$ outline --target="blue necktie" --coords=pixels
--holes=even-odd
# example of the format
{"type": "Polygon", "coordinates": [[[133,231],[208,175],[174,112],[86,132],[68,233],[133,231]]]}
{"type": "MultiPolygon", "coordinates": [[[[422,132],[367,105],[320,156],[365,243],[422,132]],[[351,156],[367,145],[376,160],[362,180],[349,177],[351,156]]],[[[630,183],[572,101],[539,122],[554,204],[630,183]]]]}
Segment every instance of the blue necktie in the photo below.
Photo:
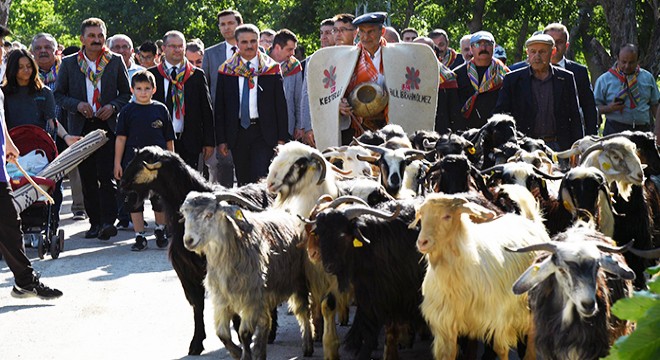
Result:
{"type": "MultiPolygon", "coordinates": [[[[245,77],[244,79],[241,100],[241,125],[245,130],[250,126],[250,121],[249,98],[249,78],[245,77]]],[[[247,62],[246,66],[250,71],[250,62],[247,62]]]]}

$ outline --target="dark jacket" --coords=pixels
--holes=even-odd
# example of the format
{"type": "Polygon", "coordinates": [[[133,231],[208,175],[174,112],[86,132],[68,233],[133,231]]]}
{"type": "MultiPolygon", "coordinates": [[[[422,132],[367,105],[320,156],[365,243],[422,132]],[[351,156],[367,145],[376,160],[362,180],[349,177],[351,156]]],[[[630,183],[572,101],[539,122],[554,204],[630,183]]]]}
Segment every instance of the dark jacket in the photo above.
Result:
{"type": "MultiPolygon", "coordinates": [[[[574,78],[572,73],[561,68],[551,65],[554,107],[554,115],[556,123],[556,130],[559,144],[562,149],[568,149],[577,140],[584,136],[584,124],[580,114],[574,78]]],[[[517,129],[526,134],[531,134],[534,128],[537,110],[533,96],[531,82],[532,75],[528,66],[509,73],[505,76],[503,86],[499,93],[499,97],[494,110],[495,113],[510,113],[516,121],[517,129]]]]}
{"type": "Polygon", "coordinates": [[[468,99],[475,93],[475,90],[470,82],[467,72],[467,63],[464,63],[453,70],[457,77],[458,89],[458,100],[457,113],[454,118],[458,119],[453,130],[463,130],[473,128],[481,128],[493,114],[493,110],[497,102],[499,89],[479,94],[476,99],[474,108],[471,113],[469,118],[465,119],[460,112],[460,110],[468,99]]]}
{"type": "MultiPolygon", "coordinates": [[[[285,141],[289,140],[287,107],[284,93],[283,80],[281,74],[258,76],[258,87],[257,104],[259,115],[259,122],[263,137],[267,145],[274,147],[280,141],[285,141]]],[[[244,78],[218,73],[218,78],[215,107],[215,121],[216,137],[218,144],[227,143],[231,149],[235,147],[240,125],[239,110],[240,105],[238,81],[244,78]]]]}
{"type": "MultiPolygon", "coordinates": [[[[88,120],[76,109],[80,102],[87,102],[86,77],[81,71],[77,61],[77,53],[63,58],[57,78],[54,94],[56,104],[68,112],[68,131],[73,135],[82,135],[83,127],[88,120]]],[[[101,78],[100,105],[113,104],[118,111],[131,99],[130,86],[126,67],[121,56],[113,53],[111,59],[107,65],[101,78]]],[[[117,112],[115,112],[107,121],[110,130],[115,132],[117,112]]]]}
{"type": "MultiPolygon", "coordinates": [[[[203,70],[195,67],[193,73],[185,83],[184,88],[184,100],[185,106],[184,125],[184,129],[181,135],[180,140],[187,151],[191,153],[200,153],[203,146],[215,146],[213,115],[212,115],[210,95],[205,76],[203,70]]],[[[157,67],[153,67],[148,70],[155,76],[156,82],[156,92],[152,98],[167,105],[165,97],[164,77],[159,72],[157,67]]],[[[173,119],[172,109],[168,109],[173,119]]]]}
{"type": "MultiPolygon", "coordinates": [[[[573,73],[577,89],[580,108],[582,109],[582,113],[585,125],[585,135],[591,135],[596,134],[600,121],[596,107],[594,94],[587,67],[571,60],[565,59],[565,69],[573,73]]],[[[521,61],[509,67],[513,71],[528,66],[527,61],[521,61]]]]}

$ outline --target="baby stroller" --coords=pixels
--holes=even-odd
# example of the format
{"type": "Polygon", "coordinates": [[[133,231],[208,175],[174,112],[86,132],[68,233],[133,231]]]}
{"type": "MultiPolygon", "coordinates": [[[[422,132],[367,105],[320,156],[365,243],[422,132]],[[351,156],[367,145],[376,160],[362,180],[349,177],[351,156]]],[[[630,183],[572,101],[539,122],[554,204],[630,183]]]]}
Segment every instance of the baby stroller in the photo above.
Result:
{"type": "MultiPolygon", "coordinates": [[[[64,230],[58,228],[56,209],[54,205],[49,203],[40,197],[24,210],[20,214],[22,222],[23,239],[26,244],[36,245],[39,258],[43,259],[46,253],[50,252],[52,258],[57,259],[64,246],[64,230]]],[[[9,130],[10,135],[22,156],[35,150],[45,156],[50,164],[58,155],[56,144],[48,133],[40,127],[32,125],[22,125],[9,130]]],[[[32,176],[34,181],[51,195],[55,192],[56,184],[54,180],[42,177],[32,176]]],[[[25,177],[11,179],[11,186],[14,191],[25,186],[31,186],[25,177]]]]}

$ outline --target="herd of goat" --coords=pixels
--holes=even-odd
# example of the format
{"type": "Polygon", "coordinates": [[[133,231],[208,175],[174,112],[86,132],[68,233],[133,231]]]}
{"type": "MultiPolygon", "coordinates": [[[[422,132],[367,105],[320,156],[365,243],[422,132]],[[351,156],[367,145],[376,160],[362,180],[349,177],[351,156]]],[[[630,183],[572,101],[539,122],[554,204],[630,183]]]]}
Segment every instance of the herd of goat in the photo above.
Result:
{"type": "Polygon", "coordinates": [[[398,359],[398,348],[412,345],[415,337],[433,337],[433,354],[436,359],[455,359],[459,353],[474,358],[476,340],[485,342],[486,353],[504,360],[517,345],[522,359],[596,359],[607,354],[615,339],[632,331],[633,325],[610,314],[610,305],[646,285],[645,269],[657,262],[660,234],[660,157],[652,133],[626,132],[604,138],[586,136],[564,152],[554,152],[542,142],[517,132],[514,119],[505,115],[495,115],[485,126],[458,135],[421,131],[408,136],[398,126],[389,125],[377,132],[364,134],[350,145],[320,151],[295,141],[278,146],[267,177],[258,183],[231,189],[209,183],[174,154],[152,146],[141,150],[125,171],[120,185],[134,200],[156,192],[163,200],[172,239],[168,254],[193,310],[195,327],[188,354],[200,355],[206,335],[203,321],[204,297],[207,290],[214,306],[215,331],[234,359],[267,359],[267,344],[274,340],[277,323],[275,307],[287,300],[301,327],[303,356],[312,356],[314,340],[322,340],[324,359],[338,359],[340,346],[335,323],[347,324],[349,304],[357,307],[343,347],[358,359],[370,359],[378,346],[379,333],[385,329],[384,359],[398,359]],[[241,344],[235,344],[230,333],[232,321],[241,344]]]}

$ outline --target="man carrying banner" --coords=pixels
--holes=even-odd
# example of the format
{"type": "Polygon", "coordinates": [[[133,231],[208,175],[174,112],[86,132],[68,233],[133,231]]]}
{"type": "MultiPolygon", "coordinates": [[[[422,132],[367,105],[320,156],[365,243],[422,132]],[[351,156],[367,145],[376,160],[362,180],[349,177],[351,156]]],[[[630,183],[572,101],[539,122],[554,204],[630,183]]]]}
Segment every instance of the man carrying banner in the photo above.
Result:
{"type": "Polygon", "coordinates": [[[383,12],[366,13],[356,18],[352,24],[358,28],[358,34],[361,41],[356,45],[360,51],[354,71],[339,107],[340,114],[351,117],[351,125],[349,129],[342,131],[342,143],[351,142],[346,140],[359,135],[365,130],[377,130],[388,124],[387,106],[378,113],[363,117],[359,117],[354,112],[349,102],[349,98],[353,90],[359,85],[365,83],[374,83],[382,88],[385,87],[381,48],[387,45],[383,37],[385,31],[384,24],[387,14],[383,12]]]}

